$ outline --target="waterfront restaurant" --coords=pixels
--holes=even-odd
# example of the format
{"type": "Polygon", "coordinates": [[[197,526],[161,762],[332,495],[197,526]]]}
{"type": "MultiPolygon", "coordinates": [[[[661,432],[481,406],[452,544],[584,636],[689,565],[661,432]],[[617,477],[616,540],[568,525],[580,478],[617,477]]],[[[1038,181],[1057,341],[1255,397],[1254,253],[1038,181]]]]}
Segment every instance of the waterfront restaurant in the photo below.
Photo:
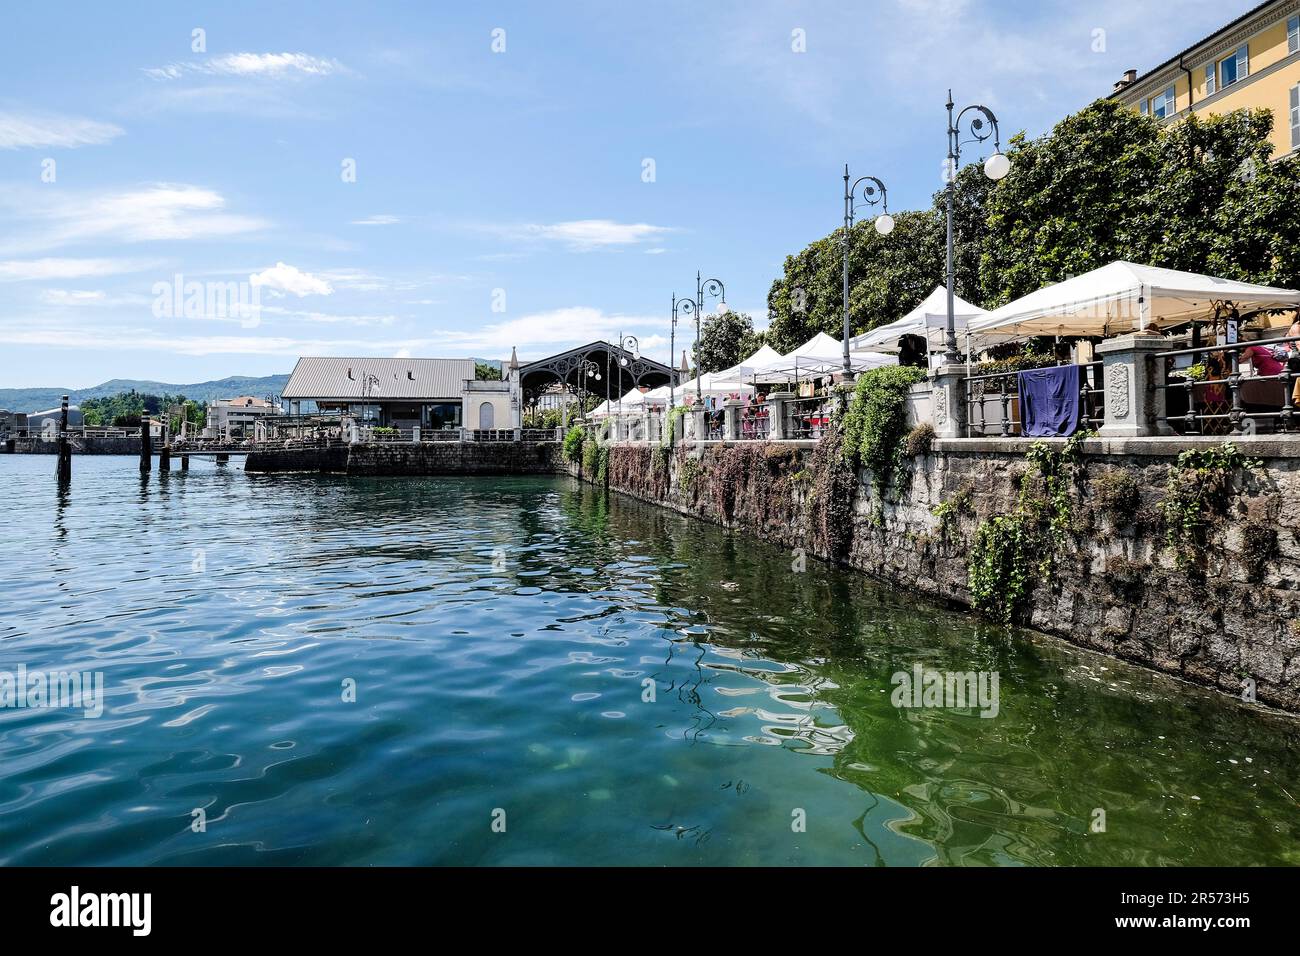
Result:
{"type": "Polygon", "coordinates": [[[471,359],[408,358],[358,358],[302,357],[298,361],[281,396],[291,416],[315,413],[326,416],[349,417],[360,423],[404,429],[418,427],[423,430],[461,427],[466,383],[475,379],[475,362],[471,359]]]}

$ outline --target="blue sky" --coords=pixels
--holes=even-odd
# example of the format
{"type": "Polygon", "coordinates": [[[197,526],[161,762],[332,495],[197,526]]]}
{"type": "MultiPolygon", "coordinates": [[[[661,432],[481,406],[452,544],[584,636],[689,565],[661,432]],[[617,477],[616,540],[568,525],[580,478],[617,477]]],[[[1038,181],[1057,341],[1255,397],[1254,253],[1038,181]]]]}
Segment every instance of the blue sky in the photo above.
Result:
{"type": "Polygon", "coordinates": [[[729,304],[764,321],[765,295],[785,256],[839,225],[842,164],[885,180],[894,211],[924,205],[941,183],[946,94],[995,109],[1006,137],[1021,128],[1035,135],[1102,93],[1129,67],[1144,71],[1254,5],[1250,2],[930,0],[556,3],[346,3],[96,4],[14,4],[6,10],[0,50],[0,387],[88,386],[116,376],[179,382],[288,371],[299,354],[508,357],[513,344],[526,359],[620,332],[637,334],[646,353],[667,359],[670,296],[693,293],[696,268],[725,280],[729,304]],[[258,316],[158,314],[159,288],[183,283],[247,282],[261,298],[258,316]]]}

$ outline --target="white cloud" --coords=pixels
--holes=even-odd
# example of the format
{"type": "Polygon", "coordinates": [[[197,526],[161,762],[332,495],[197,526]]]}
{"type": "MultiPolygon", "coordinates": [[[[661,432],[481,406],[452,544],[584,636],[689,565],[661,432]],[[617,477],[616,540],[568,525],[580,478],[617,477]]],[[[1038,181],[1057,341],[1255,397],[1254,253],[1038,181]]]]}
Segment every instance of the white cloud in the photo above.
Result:
{"type": "Polygon", "coordinates": [[[32,222],[32,232],[24,236],[14,227],[5,230],[12,238],[0,242],[0,251],[37,251],[90,240],[109,240],[121,242],[173,241],[229,237],[256,232],[268,224],[262,219],[225,212],[226,199],[213,190],[191,185],[159,183],[133,190],[92,195],[61,191],[56,193],[45,190],[9,190],[0,202],[9,208],[13,218],[32,222]]]}
{"type": "Polygon", "coordinates": [[[157,263],[152,261],[108,258],[40,258],[42,259],[0,261],[0,281],[51,280],[60,280],[90,278],[145,271],[156,267],[157,263]]]}
{"type": "Polygon", "coordinates": [[[475,354],[508,354],[512,346],[524,353],[540,356],[596,340],[616,341],[620,335],[636,334],[643,352],[650,354],[657,350],[667,353],[668,337],[657,332],[667,324],[663,317],[608,313],[595,307],[575,306],[534,313],[503,321],[479,325],[472,331],[447,331],[429,343],[434,347],[475,354]]]}
{"type": "Polygon", "coordinates": [[[500,231],[513,238],[556,242],[576,251],[590,251],[604,248],[634,245],[654,239],[674,231],[672,228],[642,223],[621,223],[606,219],[589,219],[546,224],[528,224],[516,227],[506,227],[500,231]]]}
{"type": "Polygon", "coordinates": [[[107,143],[124,133],[123,129],[115,125],[87,119],[49,114],[23,114],[12,112],[0,112],[0,149],[14,149],[44,147],[69,148],[107,143]]]}
{"type": "Polygon", "coordinates": [[[401,221],[400,217],[389,215],[375,215],[357,220],[353,220],[351,224],[356,225],[364,225],[368,226],[377,225],[388,225],[395,224],[401,221]]]}
{"type": "Polygon", "coordinates": [[[346,70],[337,60],[300,53],[253,53],[243,52],[220,56],[201,61],[169,64],[162,67],[144,69],[145,75],[158,80],[176,80],[188,75],[264,76],[273,78],[295,76],[323,76],[346,70]]]}
{"type": "Polygon", "coordinates": [[[106,302],[107,294],[101,290],[82,290],[46,289],[41,292],[41,298],[44,303],[55,305],[77,305],[101,303],[106,302]]]}
{"type": "Polygon", "coordinates": [[[264,287],[270,290],[294,294],[300,298],[310,295],[331,295],[334,290],[328,281],[300,270],[283,262],[278,262],[275,266],[250,276],[252,285],[264,287]]]}
{"type": "Polygon", "coordinates": [[[0,318],[0,344],[83,349],[91,339],[99,350],[143,350],[190,356],[219,355],[261,355],[291,358],[306,355],[328,355],[509,356],[511,346],[517,346],[522,358],[538,357],[598,339],[614,341],[620,333],[638,335],[642,355],[666,362],[669,338],[658,331],[665,324],[663,318],[613,314],[589,307],[568,307],[542,312],[465,332],[446,330],[422,337],[304,338],[281,335],[184,335],[184,328],[172,322],[162,331],[155,322],[114,326],[111,330],[99,323],[93,326],[52,318],[35,327],[29,320],[0,318]]]}

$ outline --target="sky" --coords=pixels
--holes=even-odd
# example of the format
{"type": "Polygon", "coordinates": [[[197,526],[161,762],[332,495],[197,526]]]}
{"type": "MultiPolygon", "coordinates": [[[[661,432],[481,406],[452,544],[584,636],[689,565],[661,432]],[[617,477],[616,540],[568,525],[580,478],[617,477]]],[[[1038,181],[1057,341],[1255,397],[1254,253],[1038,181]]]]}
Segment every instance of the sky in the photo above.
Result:
{"type": "MultiPolygon", "coordinates": [[[[1145,72],[1254,5],[1253,0],[857,0],[751,0],[506,3],[51,3],[8,5],[0,38],[0,387],[88,387],[115,377],[184,383],[289,371],[298,355],[397,356],[535,358],[596,339],[635,334],[645,355],[668,361],[672,295],[694,296],[696,271],[724,282],[727,304],[765,324],[766,295],[785,258],[841,224],[843,167],[884,180],[893,212],[924,206],[942,184],[948,87],[959,106],[982,103],[998,114],[1004,141],[1021,129],[1034,136],[1110,89],[1128,67],[1145,72]]],[[[684,319],[677,329],[677,354],[695,335],[684,319]]]]}

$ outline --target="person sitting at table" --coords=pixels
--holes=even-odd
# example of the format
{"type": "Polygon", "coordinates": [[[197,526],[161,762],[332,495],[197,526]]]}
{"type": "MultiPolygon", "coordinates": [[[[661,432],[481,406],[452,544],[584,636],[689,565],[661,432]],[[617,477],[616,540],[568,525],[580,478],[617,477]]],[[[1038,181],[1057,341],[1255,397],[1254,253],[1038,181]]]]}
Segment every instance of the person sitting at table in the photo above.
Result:
{"type": "Polygon", "coordinates": [[[1272,348],[1257,344],[1246,347],[1241,353],[1241,363],[1250,365],[1256,374],[1265,376],[1280,375],[1284,370],[1285,366],[1274,354],[1272,348]]]}

